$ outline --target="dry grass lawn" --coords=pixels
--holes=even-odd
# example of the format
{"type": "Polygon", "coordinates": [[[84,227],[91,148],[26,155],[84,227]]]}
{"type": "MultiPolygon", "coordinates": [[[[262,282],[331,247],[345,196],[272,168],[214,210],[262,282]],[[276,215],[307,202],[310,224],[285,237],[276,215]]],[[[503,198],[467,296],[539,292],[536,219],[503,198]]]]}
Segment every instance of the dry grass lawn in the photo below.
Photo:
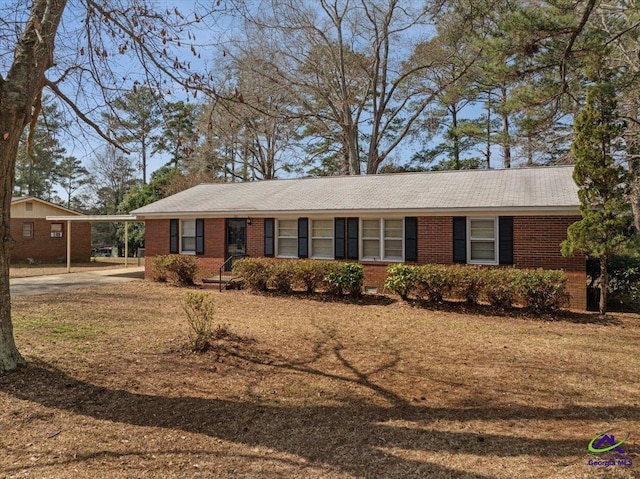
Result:
{"type": "Polygon", "coordinates": [[[418,309],[399,302],[368,300],[362,304],[323,301],[318,298],[263,296],[240,291],[214,292],[218,319],[233,333],[204,355],[191,354],[186,347],[187,331],[181,304],[185,289],[139,282],[60,294],[16,298],[13,303],[16,339],[30,366],[0,378],[0,477],[65,478],[473,478],[567,478],[640,477],[640,317],[617,314],[604,325],[593,316],[567,315],[552,320],[418,309]],[[612,428],[618,440],[631,433],[623,447],[633,467],[592,467],[589,459],[604,459],[588,452],[588,443],[598,432],[612,428]]]}

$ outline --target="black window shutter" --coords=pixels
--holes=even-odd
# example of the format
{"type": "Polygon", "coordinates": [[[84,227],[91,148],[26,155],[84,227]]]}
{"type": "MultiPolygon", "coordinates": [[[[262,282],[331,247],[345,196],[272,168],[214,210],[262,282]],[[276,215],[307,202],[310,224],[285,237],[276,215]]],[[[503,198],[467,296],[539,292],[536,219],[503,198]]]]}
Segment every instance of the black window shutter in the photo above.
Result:
{"type": "Polygon", "coordinates": [[[453,261],[456,263],[466,263],[467,259],[466,244],[467,244],[466,233],[466,226],[467,224],[466,217],[453,217],[453,261]]]}
{"type": "Polygon", "coordinates": [[[308,258],[309,254],[309,240],[308,236],[309,224],[309,218],[298,218],[298,258],[308,258]]]}
{"type": "Polygon", "coordinates": [[[347,218],[347,259],[359,259],[359,218],[347,218]]]}
{"type": "Polygon", "coordinates": [[[499,253],[499,264],[513,264],[513,217],[507,216],[501,216],[499,219],[499,243],[498,247],[499,253]]]}
{"type": "Polygon", "coordinates": [[[345,259],[346,255],[345,246],[345,218],[334,218],[334,255],[335,259],[345,259]]]}
{"type": "Polygon", "coordinates": [[[405,261],[417,261],[418,257],[418,244],[417,217],[405,217],[405,261]]]}
{"type": "Polygon", "coordinates": [[[274,240],[275,226],[275,222],[274,218],[264,218],[264,257],[273,257],[275,252],[274,249],[274,240]]]}
{"type": "Polygon", "coordinates": [[[204,219],[195,219],[196,233],[196,249],[195,251],[197,255],[204,255],[204,219]]]}
{"type": "Polygon", "coordinates": [[[170,219],[170,246],[169,250],[170,254],[179,254],[179,219],[170,219]]]}

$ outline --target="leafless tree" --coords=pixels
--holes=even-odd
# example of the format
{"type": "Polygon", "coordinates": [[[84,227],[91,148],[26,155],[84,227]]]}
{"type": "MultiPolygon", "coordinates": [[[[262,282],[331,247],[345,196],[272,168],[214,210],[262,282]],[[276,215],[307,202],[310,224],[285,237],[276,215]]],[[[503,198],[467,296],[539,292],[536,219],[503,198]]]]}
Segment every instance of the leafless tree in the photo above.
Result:
{"type": "Polygon", "coordinates": [[[12,329],[9,284],[9,266],[11,246],[10,213],[17,149],[23,131],[30,125],[34,125],[40,112],[40,99],[44,89],[49,90],[96,134],[109,142],[114,142],[98,125],[99,110],[125,91],[144,85],[152,85],[168,93],[177,88],[205,88],[207,77],[191,70],[189,58],[198,57],[200,46],[188,28],[192,23],[209,21],[211,17],[191,12],[187,14],[175,9],[164,11],[153,10],[145,0],[16,0],[4,3],[0,29],[0,336],[0,373],[16,368],[24,362],[15,345],[12,329]]]}

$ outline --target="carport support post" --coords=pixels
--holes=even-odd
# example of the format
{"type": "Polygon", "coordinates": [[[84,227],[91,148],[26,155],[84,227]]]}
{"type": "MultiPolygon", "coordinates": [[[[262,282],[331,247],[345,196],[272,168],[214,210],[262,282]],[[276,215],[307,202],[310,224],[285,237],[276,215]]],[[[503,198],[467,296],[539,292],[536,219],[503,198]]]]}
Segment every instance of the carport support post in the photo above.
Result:
{"type": "Polygon", "coordinates": [[[124,228],[124,267],[127,268],[128,254],[128,223],[129,222],[125,221],[124,228]]]}
{"type": "Polygon", "coordinates": [[[67,273],[71,273],[71,221],[67,220],[67,224],[66,235],[67,239],[66,243],[66,247],[67,251],[66,250],[67,262],[67,273]]]}

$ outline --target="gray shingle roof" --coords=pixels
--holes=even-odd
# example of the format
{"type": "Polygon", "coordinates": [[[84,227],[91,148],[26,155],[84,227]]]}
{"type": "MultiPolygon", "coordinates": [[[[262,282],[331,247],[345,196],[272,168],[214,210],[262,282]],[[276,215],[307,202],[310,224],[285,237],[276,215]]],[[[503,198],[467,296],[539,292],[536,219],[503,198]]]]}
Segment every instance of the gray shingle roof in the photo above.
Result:
{"type": "Polygon", "coordinates": [[[239,183],[216,183],[199,185],[131,212],[141,218],[181,214],[234,215],[305,214],[337,212],[382,212],[386,211],[441,212],[496,210],[526,210],[578,212],[577,187],[572,178],[573,167],[547,167],[495,170],[475,170],[295,179],[239,183]]]}

